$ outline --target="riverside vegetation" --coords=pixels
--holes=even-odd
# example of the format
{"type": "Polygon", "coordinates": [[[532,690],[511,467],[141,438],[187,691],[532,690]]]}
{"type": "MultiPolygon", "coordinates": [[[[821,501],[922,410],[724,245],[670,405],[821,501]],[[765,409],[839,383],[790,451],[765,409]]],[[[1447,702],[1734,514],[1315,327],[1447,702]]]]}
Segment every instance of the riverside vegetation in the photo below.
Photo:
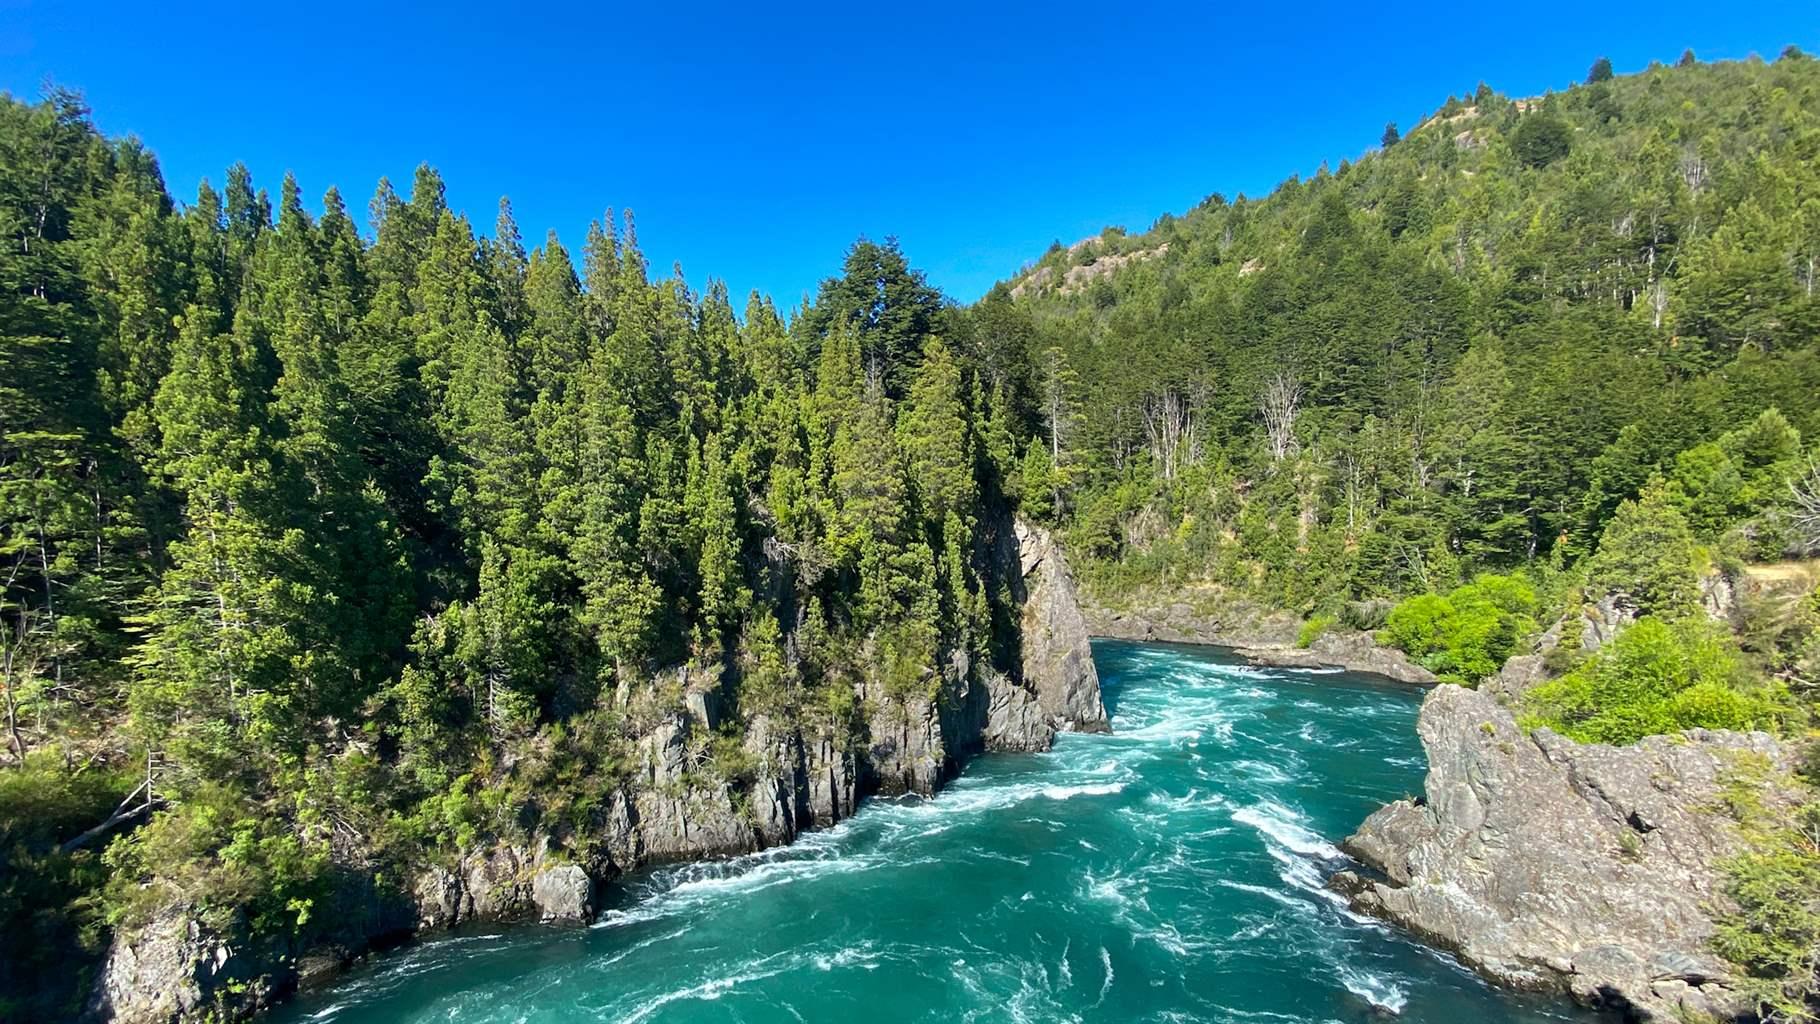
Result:
{"type": "MultiPolygon", "coordinates": [[[[180,918],[270,956],[222,976],[186,1014],[247,1012],[283,989],[262,969],[326,944],[353,956],[398,913],[388,901],[440,870],[450,923],[476,911],[472,863],[613,868],[785,839],[871,791],[928,790],[985,738],[948,720],[991,693],[993,722],[1018,719],[1029,638],[1024,578],[1056,529],[1102,602],[1182,588],[1305,617],[1304,644],[1331,628],[1373,631],[1447,681],[1479,685],[1514,656],[1538,659],[1537,677],[1507,690],[1529,726],[1615,744],[1691,727],[1807,731],[1820,604],[1793,564],[1820,548],[1820,296],[1820,64],[1793,48],[1772,62],[1677,63],[1521,101],[1481,87],[1365,156],[1257,199],[1212,196],[1184,215],[1052,250],[971,308],[944,301],[891,244],[855,243],[840,273],[787,318],[757,295],[737,317],[724,288],[651,277],[628,217],[591,226],[577,262],[554,236],[527,252],[504,204],[490,238],[445,205],[436,173],[420,168],[406,198],[382,181],[363,235],[333,189],[313,217],[289,178],[274,203],[238,168],[179,208],[140,142],[101,138],[72,94],[0,104],[0,345],[0,523],[7,765],[0,769],[0,1015],[65,1017],[88,1000],[96,971],[65,971],[180,918]],[[784,733],[803,782],[778,813],[762,800],[784,733]],[[602,851],[642,816],[681,836],[602,851]]],[[[1820,913],[1813,802],[1734,808],[1753,845],[1729,864],[1731,910],[1716,939],[1766,1013],[1810,1013],[1820,913]]],[[[1051,725],[1103,727],[1090,705],[1037,701],[1051,725]]]]}

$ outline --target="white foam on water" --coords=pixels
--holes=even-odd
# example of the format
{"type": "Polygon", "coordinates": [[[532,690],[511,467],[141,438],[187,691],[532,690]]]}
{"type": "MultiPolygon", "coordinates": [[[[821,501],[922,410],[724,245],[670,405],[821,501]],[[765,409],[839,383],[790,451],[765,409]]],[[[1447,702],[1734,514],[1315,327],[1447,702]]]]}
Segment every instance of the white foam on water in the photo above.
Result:
{"type": "Polygon", "coordinates": [[[1264,800],[1254,805],[1238,809],[1230,815],[1235,821],[1252,827],[1285,849],[1304,856],[1338,860],[1342,855],[1338,849],[1305,826],[1306,817],[1273,800],[1264,800]]]}
{"type": "Polygon", "coordinates": [[[1374,1009],[1399,1016],[1407,1004],[1407,994],[1400,986],[1375,974],[1359,970],[1349,966],[1342,966],[1336,974],[1347,990],[1370,1005],[1374,1009]]]}
{"type": "Polygon", "coordinates": [[[1099,948],[1101,962],[1104,969],[1104,979],[1094,1009],[1103,1004],[1113,984],[1115,976],[1109,951],[1104,945],[1099,948]]]}
{"type": "Polygon", "coordinates": [[[1293,910],[1302,911],[1307,910],[1307,904],[1302,901],[1279,889],[1221,878],[1216,880],[1216,884],[1226,888],[1267,898],[1293,910]]]}
{"type": "Polygon", "coordinates": [[[877,969],[877,954],[873,951],[871,943],[867,942],[855,947],[845,947],[830,955],[818,955],[814,957],[814,964],[817,969],[826,972],[838,968],[856,965],[868,970],[877,969]]]}
{"type": "Polygon", "coordinates": [[[671,1003],[684,1000],[714,1001],[740,986],[775,976],[791,968],[791,964],[775,967],[768,966],[786,954],[776,954],[741,966],[739,972],[706,980],[694,985],[670,990],[646,1001],[618,1019],[624,1024],[633,1024],[649,1018],[671,1003]]]}
{"type": "Polygon", "coordinates": [[[1232,767],[1254,780],[1272,785],[1282,785],[1292,781],[1290,775],[1277,766],[1268,762],[1247,759],[1233,762],[1232,767]]]}
{"type": "Polygon", "coordinates": [[[1100,796],[1117,794],[1125,789],[1125,782],[1115,782],[1070,786],[1046,786],[1041,789],[1041,795],[1052,800],[1067,800],[1079,796],[1100,796]]]}

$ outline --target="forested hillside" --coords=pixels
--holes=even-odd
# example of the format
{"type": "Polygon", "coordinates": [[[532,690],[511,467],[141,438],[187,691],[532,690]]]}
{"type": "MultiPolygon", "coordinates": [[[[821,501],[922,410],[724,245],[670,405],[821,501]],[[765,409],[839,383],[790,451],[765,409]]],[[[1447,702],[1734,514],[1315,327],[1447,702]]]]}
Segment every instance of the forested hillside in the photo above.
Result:
{"type": "MultiPolygon", "coordinates": [[[[975,311],[989,375],[1013,352],[1023,360],[1004,393],[1038,433],[1012,482],[1028,514],[1062,524],[1101,602],[1121,608],[1170,604],[1216,623],[1272,608],[1299,616],[1304,648],[1330,630],[1399,648],[1442,681],[1489,688],[1529,730],[1545,726],[1580,742],[1620,744],[1694,728],[1775,731],[1799,748],[1812,738],[1820,676],[1820,278],[1820,63],[1791,47],[1776,60],[1701,64],[1693,56],[1618,78],[1605,60],[1568,91],[1515,100],[1482,85],[1403,133],[1388,125],[1377,150],[1257,199],[1216,195],[1138,235],[1117,228],[1047,255],[986,297],[975,311]]],[[[1737,798],[1714,829],[1744,836],[1750,851],[1724,863],[1714,949],[1734,964],[1742,989],[1769,1020],[1812,1020],[1820,1008],[1820,854],[1813,754],[1795,779],[1756,762],[1733,765],[1735,792],[1774,780],[1781,802],[1737,798]]]]}
{"type": "MultiPolygon", "coordinates": [[[[1048,492],[1079,547],[1103,559],[1106,578],[1131,583],[1205,575],[1303,612],[1358,598],[1443,589],[1481,570],[1570,561],[1592,550],[1617,507],[1688,449],[1746,425],[1771,408],[1805,439],[1820,436],[1820,63],[1793,50],[1775,61],[1660,66],[1619,78],[1602,64],[1587,85],[1516,101],[1481,85],[1401,135],[1389,125],[1380,150],[1257,198],[1214,196],[1138,235],[1118,228],[1049,254],[979,304],[985,334],[1029,349],[1029,389],[1014,392],[1052,446],[1025,462],[1025,490],[1048,492]]],[[[1765,463],[1794,457],[1794,434],[1764,441],[1781,449],[1692,455],[1682,493],[1708,536],[1787,488],[1756,478],[1765,463]]],[[[1774,529],[1753,536],[1754,552],[1776,554],[1795,540],[1774,529]]]]}
{"type": "MultiPolygon", "coordinates": [[[[786,321],[756,294],[737,314],[724,288],[651,276],[628,215],[591,225],[577,257],[554,234],[527,252],[505,201],[488,238],[447,205],[437,173],[420,167],[406,197],[382,180],[362,232],[333,188],[312,217],[291,178],[271,198],[238,166],[186,204],[175,204],[143,144],[98,136],[77,96],[57,91],[38,103],[0,102],[0,595],[5,739],[0,791],[0,1017],[63,1017],[84,996],[89,971],[53,967],[178,903],[260,938],[296,942],[346,923],[329,904],[349,871],[383,879],[519,836],[575,858],[614,794],[638,790],[639,744],[658,713],[630,699],[660,683],[650,707],[681,706],[675,665],[719,681],[701,715],[719,734],[688,741],[672,797],[707,786],[736,804],[765,770],[740,743],[757,719],[845,748],[862,740],[876,707],[928,705],[997,665],[1016,673],[1019,630],[993,546],[1007,543],[999,481],[1014,444],[966,346],[967,326],[891,244],[857,243],[814,302],[786,321]]],[[[858,790],[928,784],[919,776],[845,783],[858,790]]]]}

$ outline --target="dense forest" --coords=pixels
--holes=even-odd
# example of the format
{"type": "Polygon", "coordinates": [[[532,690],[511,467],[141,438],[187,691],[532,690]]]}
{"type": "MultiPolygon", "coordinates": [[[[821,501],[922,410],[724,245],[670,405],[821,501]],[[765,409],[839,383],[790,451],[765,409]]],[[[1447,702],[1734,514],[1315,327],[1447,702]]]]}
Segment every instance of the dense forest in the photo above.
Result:
{"type": "MultiPolygon", "coordinates": [[[[553,234],[527,250],[505,201],[488,236],[447,205],[437,173],[420,167],[406,196],[382,180],[361,229],[334,188],[311,213],[290,177],[272,198],[240,167],[178,204],[142,142],[100,136],[75,94],[0,100],[0,655],[6,728],[0,802],[0,1017],[63,1016],[83,997],[83,972],[54,968],[185,893],[266,933],[308,937],[349,857],[379,875],[496,836],[577,828],[629,777],[627,691],[684,664],[725,672],[730,740],[762,713],[842,736],[861,728],[857,694],[942,696],[955,677],[1014,662],[1017,642],[989,525],[1014,510],[1060,529],[1101,597],[1193,584],[1383,636],[1451,679],[1473,684],[1575,602],[1622,591],[1644,616],[1619,652],[1557,665],[1531,713],[1581,738],[1621,741],[1690,724],[1805,728],[1819,607],[1807,596],[1741,638],[1701,626],[1702,579],[1729,566],[1811,555],[1820,543],[1815,444],[1820,431],[1820,63],[1792,49],[1773,62],[1678,63],[1519,101],[1480,87],[1364,156],[1256,199],[1216,195],[1138,235],[1117,228],[1048,254],[970,308],[945,300],[890,242],[858,241],[812,300],[792,311],[651,273],[628,215],[591,224],[577,256],[553,234]]],[[[1767,938],[1741,923],[1734,951],[1798,1003],[1813,980],[1788,967],[1820,930],[1804,919],[1767,938]]],[[[734,741],[715,747],[704,769],[732,778],[751,771],[734,741]]],[[[1820,880],[1820,856],[1764,864],[1757,875],[1820,880]]]]}
{"type": "MultiPolygon", "coordinates": [[[[333,189],[313,217],[288,177],[274,202],[238,167],[179,207],[140,142],[99,137],[77,96],[57,91],[37,103],[0,103],[0,345],[0,508],[6,767],[1,768],[0,1013],[62,1015],[81,995],[81,973],[47,969],[178,896],[251,917],[255,931],[307,934],[348,851],[378,873],[494,837],[582,824],[626,778],[634,734],[621,692],[676,664],[725,670],[734,738],[743,719],[771,713],[841,736],[857,728],[856,694],[930,693],[1016,646],[983,548],[1017,430],[985,388],[964,317],[910,269],[895,244],[855,243],[841,272],[788,321],[757,295],[737,315],[723,286],[693,294],[680,275],[652,278],[628,215],[590,226],[578,260],[554,235],[528,252],[503,200],[491,238],[447,206],[437,173],[421,167],[406,198],[381,181],[364,236],[333,189]]],[[[750,772],[737,742],[715,746],[706,769],[732,778],[750,772]]]]}

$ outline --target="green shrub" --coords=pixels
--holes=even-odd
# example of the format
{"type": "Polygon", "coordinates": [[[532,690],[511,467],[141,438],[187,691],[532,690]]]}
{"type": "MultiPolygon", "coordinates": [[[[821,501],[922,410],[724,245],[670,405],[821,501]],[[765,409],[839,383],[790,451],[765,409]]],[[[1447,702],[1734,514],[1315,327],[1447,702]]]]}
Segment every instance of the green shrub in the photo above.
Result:
{"type": "Polygon", "coordinates": [[[1774,695],[1767,687],[1751,685],[1731,639],[1716,625],[1696,616],[1672,622],[1647,615],[1619,634],[1615,640],[1565,676],[1540,685],[1529,694],[1530,713],[1525,724],[1546,725],[1580,742],[1631,743],[1647,735],[1677,732],[1688,728],[1745,729],[1770,726],[1778,714],[1774,695]]]}
{"type": "Polygon", "coordinates": [[[1335,616],[1330,614],[1317,614],[1304,622],[1298,633],[1296,644],[1298,648],[1307,649],[1336,622],[1335,616]]]}
{"type": "Polygon", "coordinates": [[[1379,641],[1400,648],[1445,681],[1472,685],[1495,673],[1515,648],[1517,641],[1534,629],[1533,617],[1537,603],[1533,588],[1522,577],[1485,574],[1445,595],[1427,594],[1409,598],[1391,609],[1379,641]]]}
{"type": "Polygon", "coordinates": [[[1793,827],[1773,829],[1749,835],[1749,851],[1723,864],[1725,890],[1736,908],[1720,916],[1713,946],[1722,955],[1744,969],[1743,990],[1775,1020],[1812,1021],[1812,1005],[1820,996],[1820,979],[1816,978],[1814,950],[1820,949],[1820,843],[1820,804],[1811,800],[1799,810],[1793,827]]]}

